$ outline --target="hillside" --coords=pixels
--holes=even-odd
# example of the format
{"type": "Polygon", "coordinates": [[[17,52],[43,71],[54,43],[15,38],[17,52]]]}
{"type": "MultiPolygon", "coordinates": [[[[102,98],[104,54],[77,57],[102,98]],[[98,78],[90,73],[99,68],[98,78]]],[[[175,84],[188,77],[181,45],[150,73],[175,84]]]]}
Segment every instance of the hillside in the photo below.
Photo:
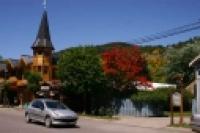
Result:
{"type": "MultiPolygon", "coordinates": [[[[177,73],[181,73],[185,74],[185,84],[188,84],[194,79],[193,68],[189,68],[188,65],[191,60],[199,54],[200,54],[200,37],[195,37],[186,41],[166,46],[158,45],[146,45],[140,46],[141,51],[147,62],[148,66],[147,65],[151,78],[151,80],[155,82],[169,82],[174,81],[170,78],[177,73]]],[[[96,48],[99,53],[101,53],[106,50],[116,46],[121,47],[130,47],[133,45],[132,44],[124,42],[112,42],[110,43],[94,46],[92,47],[96,48]]],[[[60,54],[70,49],[71,48],[66,48],[68,49],[65,49],[55,53],[55,56],[58,58],[60,54]]]]}
{"type": "MultiPolygon", "coordinates": [[[[142,53],[151,53],[156,49],[158,49],[163,52],[167,51],[169,49],[176,49],[178,50],[185,47],[200,47],[199,44],[200,46],[200,37],[195,37],[193,38],[192,38],[188,40],[174,44],[169,45],[165,46],[159,45],[141,45],[140,48],[142,53]]],[[[112,42],[104,44],[100,45],[96,45],[92,47],[98,48],[97,49],[100,53],[107,49],[109,49],[113,47],[131,47],[132,45],[132,44],[125,42],[112,42]]],[[[56,52],[55,55],[57,55],[66,51],[71,48],[66,48],[66,49],[56,52]]]]}
{"type": "Polygon", "coordinates": [[[174,81],[175,80],[171,78],[175,75],[179,73],[184,74],[184,85],[187,85],[194,80],[194,75],[193,68],[189,68],[188,63],[194,58],[199,54],[200,54],[200,37],[195,37],[193,38],[183,42],[179,42],[179,43],[166,46],[167,47],[161,46],[143,46],[141,49],[146,59],[152,80],[152,81],[157,82],[169,82],[173,83],[174,81]]]}

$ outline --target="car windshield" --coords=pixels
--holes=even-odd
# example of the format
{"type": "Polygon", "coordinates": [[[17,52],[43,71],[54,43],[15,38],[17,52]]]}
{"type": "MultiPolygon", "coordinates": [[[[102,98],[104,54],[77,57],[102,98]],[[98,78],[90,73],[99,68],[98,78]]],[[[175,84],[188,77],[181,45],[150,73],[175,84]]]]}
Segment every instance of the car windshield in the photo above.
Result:
{"type": "Polygon", "coordinates": [[[46,105],[48,108],[55,109],[68,109],[64,104],[56,101],[46,101],[46,105]]]}

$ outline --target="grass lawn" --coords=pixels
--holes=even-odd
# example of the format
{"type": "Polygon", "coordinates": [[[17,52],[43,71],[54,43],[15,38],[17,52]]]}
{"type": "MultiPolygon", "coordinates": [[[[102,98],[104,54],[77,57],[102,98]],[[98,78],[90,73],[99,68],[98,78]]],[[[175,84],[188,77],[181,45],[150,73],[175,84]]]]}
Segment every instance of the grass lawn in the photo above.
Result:
{"type": "MultiPolygon", "coordinates": [[[[187,117],[192,116],[192,112],[190,111],[185,111],[184,113],[183,111],[183,116],[189,116],[187,117]]],[[[170,116],[170,114],[171,116],[170,111],[165,111],[164,114],[166,116],[170,116]]],[[[176,118],[176,116],[180,116],[180,112],[174,112],[173,114],[176,118]]]]}
{"type": "Polygon", "coordinates": [[[191,128],[190,125],[191,124],[184,123],[181,125],[177,124],[169,125],[169,127],[178,127],[187,128],[191,128]]]}
{"type": "MultiPolygon", "coordinates": [[[[190,128],[190,124],[188,123],[184,123],[181,125],[180,125],[177,123],[176,123],[172,125],[169,125],[169,127],[178,127],[176,128],[180,127],[185,128],[190,128]]],[[[183,117],[189,117],[193,114],[192,113],[191,111],[186,111],[184,112],[183,113],[183,117]]],[[[174,112],[174,117],[179,117],[180,116],[180,112],[176,112],[178,111],[174,112]]],[[[165,111],[164,113],[165,115],[170,117],[170,112],[169,111],[165,111]]]]}

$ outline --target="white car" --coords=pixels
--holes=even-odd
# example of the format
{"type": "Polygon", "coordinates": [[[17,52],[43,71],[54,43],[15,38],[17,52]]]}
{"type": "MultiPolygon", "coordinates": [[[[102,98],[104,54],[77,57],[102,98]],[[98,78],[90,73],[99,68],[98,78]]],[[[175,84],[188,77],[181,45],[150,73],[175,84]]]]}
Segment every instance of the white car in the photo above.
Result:
{"type": "Polygon", "coordinates": [[[25,111],[25,114],[26,122],[29,123],[33,121],[36,121],[44,123],[46,127],[50,127],[53,125],[68,125],[75,126],[77,122],[78,119],[78,115],[73,111],[67,107],[67,106],[60,102],[56,100],[46,99],[35,99],[30,103],[25,111]]]}

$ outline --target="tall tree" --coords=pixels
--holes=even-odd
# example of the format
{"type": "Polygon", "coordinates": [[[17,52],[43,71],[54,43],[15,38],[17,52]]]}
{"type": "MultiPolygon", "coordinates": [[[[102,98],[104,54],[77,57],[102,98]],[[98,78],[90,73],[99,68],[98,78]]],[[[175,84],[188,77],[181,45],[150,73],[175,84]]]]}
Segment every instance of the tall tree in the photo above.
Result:
{"type": "Polygon", "coordinates": [[[189,68],[189,62],[192,61],[193,58],[199,54],[199,52],[200,48],[196,47],[193,47],[187,46],[178,50],[176,49],[177,48],[168,50],[167,56],[168,60],[168,62],[165,67],[165,71],[168,83],[169,82],[174,83],[173,77],[178,74],[183,74],[184,76],[183,82],[185,86],[186,86],[194,80],[194,75],[193,68],[189,68]]]}
{"type": "Polygon", "coordinates": [[[166,56],[165,58],[164,53],[162,49],[156,48],[155,49],[148,53],[144,53],[144,56],[147,62],[148,66],[149,73],[151,77],[151,80],[155,82],[165,82],[166,78],[163,71],[163,67],[166,65],[167,61],[166,56]]]}
{"type": "Polygon", "coordinates": [[[27,79],[28,83],[27,87],[32,93],[33,91],[34,96],[35,94],[40,88],[39,82],[43,79],[42,78],[40,74],[35,72],[26,72],[24,75],[25,79],[27,79]]]}
{"type": "Polygon", "coordinates": [[[78,95],[82,97],[83,97],[84,103],[84,111],[87,113],[91,113],[91,108],[93,108],[92,105],[96,106],[98,106],[93,104],[94,101],[103,101],[106,99],[100,99],[104,97],[106,89],[104,82],[105,80],[104,74],[101,67],[101,61],[100,56],[97,52],[95,48],[91,47],[76,47],[78,48],[74,48],[67,50],[68,51],[62,53],[59,59],[58,64],[58,75],[64,83],[65,88],[65,92],[69,94],[70,93],[78,95]]]}
{"type": "Polygon", "coordinates": [[[123,90],[130,89],[134,88],[137,84],[138,83],[143,83],[147,81],[147,77],[146,64],[144,58],[142,57],[138,46],[134,46],[129,48],[121,47],[114,47],[111,49],[106,51],[102,54],[103,64],[103,69],[106,75],[108,76],[112,83],[113,87],[114,88],[118,90],[123,90]]]}

